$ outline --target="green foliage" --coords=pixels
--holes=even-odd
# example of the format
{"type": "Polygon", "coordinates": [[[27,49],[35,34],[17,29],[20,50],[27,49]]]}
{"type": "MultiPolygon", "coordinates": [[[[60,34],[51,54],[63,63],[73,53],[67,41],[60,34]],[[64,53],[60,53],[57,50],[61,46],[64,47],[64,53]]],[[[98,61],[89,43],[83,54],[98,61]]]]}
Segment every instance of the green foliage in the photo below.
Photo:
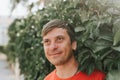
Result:
{"type": "Polygon", "coordinates": [[[0,46],[0,52],[4,53],[4,46],[0,46]]]}
{"type": "Polygon", "coordinates": [[[87,73],[91,73],[95,68],[103,71],[107,73],[107,72],[111,72],[114,70],[118,71],[119,69],[120,71],[120,25],[119,27],[120,21],[120,14],[119,16],[120,11],[113,5],[106,3],[99,2],[98,0],[62,0],[54,1],[54,0],[43,9],[42,10],[38,10],[35,15],[33,14],[28,15],[28,17],[23,19],[17,19],[10,25],[9,30],[10,41],[6,48],[6,53],[11,61],[14,62],[16,57],[19,59],[21,73],[25,74],[26,80],[35,80],[35,78],[38,78],[39,80],[43,80],[43,77],[47,74],[52,70],[54,69],[53,65],[50,64],[46,59],[44,54],[43,47],[41,43],[42,39],[40,35],[41,33],[42,26],[48,21],[56,18],[67,21],[74,26],[76,32],[78,43],[77,53],[75,54],[80,64],[81,68],[81,70],[87,72],[87,73]],[[112,8],[119,12],[116,13],[111,13],[112,8]]]}
{"type": "Polygon", "coordinates": [[[105,80],[120,80],[120,71],[114,71],[116,70],[113,71],[109,73],[108,72],[107,79],[105,80]]]}
{"type": "Polygon", "coordinates": [[[38,73],[44,76],[46,74],[47,74],[50,69],[45,64],[49,63],[48,62],[45,58],[43,51],[43,46],[42,48],[40,33],[41,27],[38,27],[41,25],[36,21],[40,21],[36,19],[38,18],[36,17],[32,15],[33,16],[30,16],[26,19],[22,19],[20,20],[16,19],[11,25],[9,28],[9,34],[10,38],[11,38],[7,47],[6,50],[8,50],[7,55],[9,56],[10,60],[10,61],[14,62],[17,56],[21,65],[20,64],[21,73],[24,73],[27,80],[32,80],[36,77],[38,73]],[[44,72],[46,73],[43,73],[44,72]]]}

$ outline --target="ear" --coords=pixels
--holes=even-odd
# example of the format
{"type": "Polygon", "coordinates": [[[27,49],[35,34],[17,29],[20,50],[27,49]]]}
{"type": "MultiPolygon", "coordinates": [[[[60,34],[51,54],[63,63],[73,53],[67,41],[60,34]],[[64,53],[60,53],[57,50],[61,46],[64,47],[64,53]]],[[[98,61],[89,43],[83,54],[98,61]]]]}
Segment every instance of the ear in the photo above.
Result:
{"type": "Polygon", "coordinates": [[[72,49],[75,50],[76,50],[77,46],[77,42],[75,41],[73,41],[72,44],[72,49]]]}

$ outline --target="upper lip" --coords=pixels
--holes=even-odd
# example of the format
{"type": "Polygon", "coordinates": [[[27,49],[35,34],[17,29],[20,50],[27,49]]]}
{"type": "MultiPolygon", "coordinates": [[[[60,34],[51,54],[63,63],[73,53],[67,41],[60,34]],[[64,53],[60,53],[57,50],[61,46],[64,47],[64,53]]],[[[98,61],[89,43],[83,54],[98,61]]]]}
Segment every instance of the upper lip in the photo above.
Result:
{"type": "Polygon", "coordinates": [[[61,54],[61,52],[55,52],[57,53],[50,54],[50,56],[55,55],[61,54]]]}

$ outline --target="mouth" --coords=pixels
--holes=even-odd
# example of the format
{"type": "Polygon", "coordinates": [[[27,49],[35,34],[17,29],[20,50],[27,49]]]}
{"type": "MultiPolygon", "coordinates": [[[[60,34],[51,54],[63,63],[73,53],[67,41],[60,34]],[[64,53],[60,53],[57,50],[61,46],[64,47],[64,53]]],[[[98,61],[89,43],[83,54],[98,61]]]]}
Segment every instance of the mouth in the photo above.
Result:
{"type": "Polygon", "coordinates": [[[58,56],[62,54],[61,52],[57,52],[55,53],[49,55],[51,56],[58,56]]]}

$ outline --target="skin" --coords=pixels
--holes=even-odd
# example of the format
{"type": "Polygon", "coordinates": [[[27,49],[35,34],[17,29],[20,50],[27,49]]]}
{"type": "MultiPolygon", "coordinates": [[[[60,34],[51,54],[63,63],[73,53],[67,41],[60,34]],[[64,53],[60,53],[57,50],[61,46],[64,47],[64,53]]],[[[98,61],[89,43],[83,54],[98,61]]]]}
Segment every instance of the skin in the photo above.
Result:
{"type": "Polygon", "coordinates": [[[78,66],[77,60],[76,62],[74,55],[73,50],[76,50],[77,44],[76,46],[76,41],[71,42],[70,38],[66,30],[67,29],[60,28],[56,28],[54,29],[49,32],[44,36],[43,37],[43,43],[45,54],[48,60],[54,65],[55,65],[57,73],[56,71],[56,73],[59,77],[64,78],[66,78],[74,75],[74,72],[75,74],[78,66]]]}

